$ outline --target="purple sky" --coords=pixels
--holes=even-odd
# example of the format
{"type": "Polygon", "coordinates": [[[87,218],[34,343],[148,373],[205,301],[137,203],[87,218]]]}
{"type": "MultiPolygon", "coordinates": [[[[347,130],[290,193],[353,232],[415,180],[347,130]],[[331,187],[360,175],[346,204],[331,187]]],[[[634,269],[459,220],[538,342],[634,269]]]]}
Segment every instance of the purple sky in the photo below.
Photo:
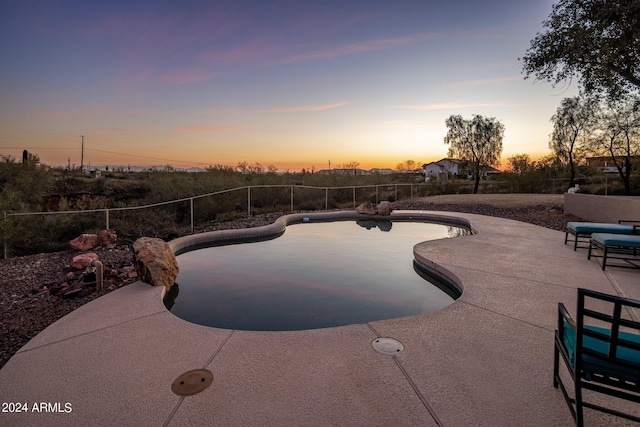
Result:
{"type": "Polygon", "coordinates": [[[551,9],[552,1],[245,1],[92,2],[0,1],[0,154],[20,157],[23,149],[36,153],[45,164],[80,164],[81,135],[85,136],[85,165],[170,165],[182,167],[222,164],[233,166],[242,161],[275,166],[281,170],[320,169],[356,161],[363,167],[392,167],[408,158],[423,164],[447,156],[445,118],[452,114],[494,116],[506,125],[503,156],[526,153],[534,157],[548,153],[550,119],[563,98],[577,94],[577,85],[555,89],[546,83],[523,79],[517,58],[523,55],[551,9]]]}

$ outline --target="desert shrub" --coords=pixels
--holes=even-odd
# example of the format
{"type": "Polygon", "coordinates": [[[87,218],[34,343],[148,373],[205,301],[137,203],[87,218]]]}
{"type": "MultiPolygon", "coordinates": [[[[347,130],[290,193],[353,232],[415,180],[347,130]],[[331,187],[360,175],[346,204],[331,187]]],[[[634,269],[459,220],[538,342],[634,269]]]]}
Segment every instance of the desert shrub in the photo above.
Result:
{"type": "Polygon", "coordinates": [[[131,243],[143,236],[160,238],[164,240],[170,240],[190,232],[188,227],[181,227],[176,220],[175,213],[163,208],[149,208],[130,211],[119,211],[111,216],[111,227],[126,243],[131,243]]]}
{"type": "Polygon", "coordinates": [[[29,154],[28,161],[19,164],[13,157],[0,155],[0,208],[9,211],[38,211],[43,210],[43,203],[45,196],[50,190],[54,184],[52,175],[49,168],[39,163],[39,157],[29,154]]]}
{"type": "Polygon", "coordinates": [[[75,214],[15,216],[9,217],[6,222],[5,237],[7,245],[13,256],[27,255],[34,253],[47,252],[65,250],[69,248],[69,241],[84,233],[97,233],[105,225],[104,214],[96,213],[79,213],[75,214]]]}

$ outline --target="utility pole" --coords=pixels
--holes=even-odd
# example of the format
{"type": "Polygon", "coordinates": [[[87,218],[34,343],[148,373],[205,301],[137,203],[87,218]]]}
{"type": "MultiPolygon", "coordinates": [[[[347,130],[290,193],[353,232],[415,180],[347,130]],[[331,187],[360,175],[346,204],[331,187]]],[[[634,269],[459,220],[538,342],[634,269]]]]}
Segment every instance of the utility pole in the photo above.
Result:
{"type": "Polygon", "coordinates": [[[80,172],[83,172],[83,166],[84,148],[84,136],[81,135],[82,140],[81,153],[81,157],[80,172]]]}

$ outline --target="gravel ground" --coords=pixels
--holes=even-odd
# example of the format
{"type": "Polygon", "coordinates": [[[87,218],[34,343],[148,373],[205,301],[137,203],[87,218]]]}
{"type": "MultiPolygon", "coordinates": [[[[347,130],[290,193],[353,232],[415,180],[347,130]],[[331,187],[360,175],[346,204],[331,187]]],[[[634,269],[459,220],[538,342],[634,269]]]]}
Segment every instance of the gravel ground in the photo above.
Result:
{"type": "MultiPolygon", "coordinates": [[[[0,261],[0,331],[2,338],[0,342],[0,368],[4,365],[12,355],[37,334],[49,325],[78,307],[98,297],[137,280],[130,273],[133,258],[131,248],[127,247],[112,248],[95,250],[105,266],[105,290],[98,292],[89,287],[72,299],[53,294],[53,289],[59,289],[62,284],[76,282],[79,274],[70,272],[69,264],[77,252],[67,251],[12,258],[0,261]]],[[[563,213],[563,195],[535,195],[531,194],[477,195],[447,195],[398,201],[394,203],[394,209],[454,211],[508,218],[530,223],[562,231],[567,221],[577,219],[563,213]]],[[[253,227],[270,223],[284,213],[273,213],[224,223],[206,230],[253,227]]]]}

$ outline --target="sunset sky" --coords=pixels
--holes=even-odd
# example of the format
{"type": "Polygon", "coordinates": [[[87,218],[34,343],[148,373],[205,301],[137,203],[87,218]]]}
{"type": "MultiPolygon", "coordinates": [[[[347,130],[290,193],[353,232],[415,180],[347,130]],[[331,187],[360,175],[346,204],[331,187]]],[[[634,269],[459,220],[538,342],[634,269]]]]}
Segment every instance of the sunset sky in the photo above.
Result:
{"type": "Polygon", "coordinates": [[[241,1],[0,1],[0,154],[21,158],[23,148],[38,155],[46,165],[80,164],[82,135],[84,135],[84,165],[168,165],[186,167],[222,164],[232,166],[242,161],[276,166],[279,170],[322,169],[356,161],[363,168],[392,167],[408,158],[422,164],[447,156],[445,119],[454,113],[469,118],[474,114],[497,118],[506,126],[502,157],[526,153],[535,158],[549,153],[550,119],[563,98],[578,94],[577,83],[554,89],[549,83],[523,79],[518,57],[522,57],[555,2],[550,0],[350,1],[241,1]]]}

